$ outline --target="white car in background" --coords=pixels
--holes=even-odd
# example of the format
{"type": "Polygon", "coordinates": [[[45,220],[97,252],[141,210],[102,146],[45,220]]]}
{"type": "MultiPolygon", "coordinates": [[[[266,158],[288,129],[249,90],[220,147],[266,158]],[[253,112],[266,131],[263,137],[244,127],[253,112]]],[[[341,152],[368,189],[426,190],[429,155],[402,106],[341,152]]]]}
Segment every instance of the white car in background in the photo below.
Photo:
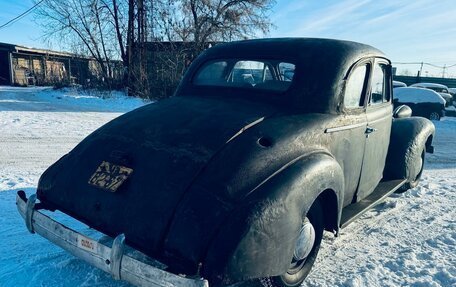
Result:
{"type": "Polygon", "coordinates": [[[393,79],[393,88],[403,87],[407,87],[407,86],[404,82],[398,81],[394,81],[393,79]]]}
{"type": "Polygon", "coordinates": [[[446,103],[446,107],[447,107],[453,104],[453,96],[451,95],[448,87],[444,85],[435,83],[416,83],[409,86],[412,87],[425,88],[433,90],[438,93],[445,99],[446,103]]]}
{"type": "Polygon", "coordinates": [[[445,116],[445,106],[446,102],[444,98],[438,93],[430,89],[421,88],[415,87],[401,87],[393,89],[393,97],[394,109],[402,105],[408,105],[412,110],[412,115],[425,117],[431,120],[440,120],[441,117],[445,116]]]}
{"type": "MultiPolygon", "coordinates": [[[[456,88],[449,88],[449,90],[448,88],[449,92],[453,97],[453,100],[456,95],[456,88]]],[[[453,103],[454,105],[454,102],[453,103]]]]}

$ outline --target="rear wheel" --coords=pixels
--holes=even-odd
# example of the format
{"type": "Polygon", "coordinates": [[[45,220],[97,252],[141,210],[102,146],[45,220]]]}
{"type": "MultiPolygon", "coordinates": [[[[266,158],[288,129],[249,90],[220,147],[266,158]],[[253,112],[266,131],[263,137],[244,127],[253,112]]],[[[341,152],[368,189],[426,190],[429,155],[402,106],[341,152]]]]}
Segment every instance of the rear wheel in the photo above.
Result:
{"type": "Polygon", "coordinates": [[[260,281],[264,287],[295,287],[300,286],[309,273],[316,259],[320,246],[323,234],[323,215],[320,203],[316,199],[303,221],[297,241],[292,259],[288,270],[285,274],[278,276],[263,278],[260,281]]]}

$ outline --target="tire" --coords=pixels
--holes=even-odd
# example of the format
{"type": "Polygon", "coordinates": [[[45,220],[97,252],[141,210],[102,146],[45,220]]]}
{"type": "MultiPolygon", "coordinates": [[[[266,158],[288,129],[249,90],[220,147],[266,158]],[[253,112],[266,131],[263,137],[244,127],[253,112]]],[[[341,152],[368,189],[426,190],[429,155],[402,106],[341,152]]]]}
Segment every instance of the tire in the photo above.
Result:
{"type": "MultiPolygon", "coordinates": [[[[300,286],[309,273],[314,263],[318,253],[323,235],[324,224],[322,208],[318,200],[316,200],[311,207],[303,221],[303,230],[305,225],[310,222],[315,232],[313,245],[310,252],[304,259],[296,260],[294,254],[291,261],[290,268],[285,274],[278,276],[263,278],[260,279],[261,284],[265,287],[295,287],[300,286]]],[[[295,250],[295,254],[297,253],[298,247],[295,250]]]]}
{"type": "Polygon", "coordinates": [[[429,118],[430,120],[434,120],[439,121],[440,119],[440,114],[437,112],[432,112],[429,114],[429,118]]]}
{"type": "Polygon", "coordinates": [[[396,192],[397,193],[404,193],[404,192],[417,186],[418,186],[419,182],[421,178],[424,167],[425,155],[425,151],[424,148],[421,154],[421,164],[419,172],[413,180],[408,181],[401,186],[396,192]]]}

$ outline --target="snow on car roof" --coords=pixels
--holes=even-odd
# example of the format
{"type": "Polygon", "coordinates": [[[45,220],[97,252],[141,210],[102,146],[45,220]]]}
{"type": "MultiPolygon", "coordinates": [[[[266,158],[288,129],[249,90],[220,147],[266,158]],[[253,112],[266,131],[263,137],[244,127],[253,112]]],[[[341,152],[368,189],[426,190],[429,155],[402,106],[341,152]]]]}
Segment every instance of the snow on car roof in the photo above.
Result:
{"type": "Polygon", "coordinates": [[[406,87],[407,86],[404,82],[398,81],[393,80],[393,85],[396,86],[406,87]]]}
{"type": "Polygon", "coordinates": [[[420,87],[418,86],[426,87],[443,88],[444,88],[448,89],[448,87],[442,84],[432,83],[418,83],[410,85],[412,87],[420,87]]]}
{"type": "Polygon", "coordinates": [[[393,94],[395,99],[402,103],[439,103],[444,104],[447,102],[438,93],[432,90],[413,87],[401,87],[393,89],[393,94]]]}

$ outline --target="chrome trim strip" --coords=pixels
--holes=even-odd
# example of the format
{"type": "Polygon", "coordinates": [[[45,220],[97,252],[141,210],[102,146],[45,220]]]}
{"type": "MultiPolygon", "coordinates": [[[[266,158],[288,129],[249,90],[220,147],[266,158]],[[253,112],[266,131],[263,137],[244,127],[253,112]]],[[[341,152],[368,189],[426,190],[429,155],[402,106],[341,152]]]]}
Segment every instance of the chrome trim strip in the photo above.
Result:
{"type": "Polygon", "coordinates": [[[330,128],[326,128],[324,132],[327,133],[337,132],[341,131],[348,130],[360,127],[366,126],[368,124],[365,122],[361,123],[360,123],[348,125],[337,127],[330,128]]]}
{"type": "Polygon", "coordinates": [[[373,124],[387,119],[391,119],[392,122],[392,117],[393,119],[392,115],[390,116],[389,114],[388,116],[382,117],[368,122],[368,126],[369,124],[373,124]]]}
{"type": "Polygon", "coordinates": [[[252,122],[247,124],[234,135],[225,143],[228,143],[230,142],[242,133],[246,131],[248,129],[263,121],[265,118],[266,117],[262,117],[252,122]]]}

